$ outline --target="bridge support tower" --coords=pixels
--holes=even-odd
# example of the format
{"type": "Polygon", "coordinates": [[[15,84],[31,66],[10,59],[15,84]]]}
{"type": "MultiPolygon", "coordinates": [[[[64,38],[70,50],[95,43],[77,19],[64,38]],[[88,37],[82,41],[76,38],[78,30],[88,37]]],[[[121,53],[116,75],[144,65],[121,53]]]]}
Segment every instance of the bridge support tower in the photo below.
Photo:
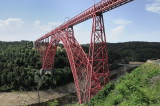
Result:
{"type": "Polygon", "coordinates": [[[89,52],[89,59],[91,66],[91,77],[92,75],[91,82],[91,88],[90,93],[91,97],[97,94],[99,90],[101,90],[109,81],[110,73],[109,71],[108,56],[107,46],[105,33],[104,22],[102,13],[97,13],[93,15],[92,31],[91,36],[91,40],[89,52]]]}

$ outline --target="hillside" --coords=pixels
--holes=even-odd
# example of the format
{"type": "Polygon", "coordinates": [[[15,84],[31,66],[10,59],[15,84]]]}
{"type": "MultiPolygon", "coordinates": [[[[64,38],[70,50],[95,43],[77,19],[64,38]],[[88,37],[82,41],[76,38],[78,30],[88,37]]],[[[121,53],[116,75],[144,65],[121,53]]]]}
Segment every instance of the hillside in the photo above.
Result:
{"type": "MultiPolygon", "coordinates": [[[[118,63],[128,63],[130,61],[137,61],[144,62],[148,60],[149,59],[156,58],[160,58],[160,43],[158,42],[123,42],[119,43],[107,43],[109,58],[109,63],[111,64],[110,66],[110,70],[116,69],[118,67],[118,63]]],[[[88,52],[89,44],[86,44],[82,45],[82,46],[87,54],[88,52]]]]}
{"type": "Polygon", "coordinates": [[[0,92],[3,91],[20,91],[18,90],[24,91],[28,91],[37,90],[38,84],[40,81],[40,89],[45,89],[54,88],[58,86],[56,85],[63,85],[67,83],[68,82],[72,82],[73,80],[70,68],[69,67],[68,61],[65,53],[58,50],[56,56],[57,57],[55,61],[56,69],[55,73],[54,71],[54,76],[46,75],[40,76],[39,71],[41,67],[40,57],[36,50],[33,47],[33,42],[29,41],[10,42],[6,42],[0,41],[0,92]],[[65,80],[60,80],[62,79],[67,79],[65,80]]]}
{"type": "Polygon", "coordinates": [[[123,106],[143,106],[154,105],[159,106],[160,104],[160,66],[159,64],[151,63],[146,63],[135,69],[130,73],[126,73],[126,75],[122,77],[115,83],[112,82],[106,85],[104,89],[99,92],[99,94],[94,97],[86,106],[110,106],[114,105],[123,106]]]}
{"type": "Polygon", "coordinates": [[[140,61],[144,62],[148,59],[155,58],[160,58],[160,54],[159,56],[160,50],[160,42],[124,42],[120,43],[108,43],[108,48],[111,53],[109,54],[113,54],[112,57],[117,54],[117,58],[118,57],[118,53],[121,58],[120,62],[126,63],[130,61],[140,61]]]}
{"type": "MultiPolygon", "coordinates": [[[[27,91],[37,90],[38,85],[37,87],[39,80],[40,82],[40,89],[45,89],[54,88],[58,86],[56,85],[63,85],[69,82],[73,82],[72,71],[71,73],[69,62],[68,63],[68,58],[64,48],[62,44],[59,44],[56,55],[55,62],[55,67],[54,74],[53,76],[47,75],[40,76],[38,72],[39,69],[40,71],[41,66],[40,57],[36,50],[33,47],[33,42],[29,41],[10,42],[6,42],[0,41],[0,91],[20,91],[18,90],[27,91]]],[[[118,67],[118,63],[127,63],[130,61],[146,61],[147,59],[154,58],[160,58],[160,43],[154,42],[125,42],[121,43],[107,43],[108,51],[109,56],[110,70],[116,69],[118,67]]],[[[84,45],[82,45],[83,48],[86,53],[88,53],[89,47],[88,43],[84,45]]]]}

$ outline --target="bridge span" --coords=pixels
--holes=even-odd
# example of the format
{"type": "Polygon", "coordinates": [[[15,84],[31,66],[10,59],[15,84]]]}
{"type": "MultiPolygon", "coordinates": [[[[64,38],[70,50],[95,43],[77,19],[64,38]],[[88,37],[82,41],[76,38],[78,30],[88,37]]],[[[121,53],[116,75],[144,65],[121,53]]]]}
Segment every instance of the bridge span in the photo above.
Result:
{"type": "Polygon", "coordinates": [[[67,54],[70,64],[73,76],[79,102],[80,104],[83,103],[87,102],[101,90],[110,80],[110,75],[108,59],[108,54],[106,42],[105,30],[104,26],[103,13],[107,12],[113,9],[123,5],[132,1],[134,0],[101,0],[101,1],[79,14],[74,17],[53,30],[49,32],[40,38],[35,41],[35,47],[38,51],[41,56],[42,66],[42,70],[53,70],[54,66],[54,61],[58,44],[61,40],[63,44],[67,54]],[[93,19],[92,28],[91,39],[89,51],[88,55],[84,52],[81,46],[75,38],[74,35],[74,31],[73,26],[92,18],[93,19]]]}

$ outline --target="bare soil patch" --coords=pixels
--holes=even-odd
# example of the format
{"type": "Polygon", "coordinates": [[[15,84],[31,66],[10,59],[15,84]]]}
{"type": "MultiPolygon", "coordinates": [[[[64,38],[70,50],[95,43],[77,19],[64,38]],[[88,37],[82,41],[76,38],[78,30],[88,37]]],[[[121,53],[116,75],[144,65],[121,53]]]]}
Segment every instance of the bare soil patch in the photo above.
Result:
{"type": "MultiPolygon", "coordinates": [[[[17,106],[27,104],[31,104],[38,103],[38,92],[34,91],[30,91],[32,92],[0,92],[0,106],[17,106]]],[[[40,101],[43,102],[50,101],[48,100],[59,98],[64,96],[70,93],[74,93],[75,92],[75,88],[74,83],[69,83],[71,84],[68,84],[64,86],[58,87],[52,90],[51,89],[49,90],[41,91],[39,92],[40,96],[40,101]]]]}

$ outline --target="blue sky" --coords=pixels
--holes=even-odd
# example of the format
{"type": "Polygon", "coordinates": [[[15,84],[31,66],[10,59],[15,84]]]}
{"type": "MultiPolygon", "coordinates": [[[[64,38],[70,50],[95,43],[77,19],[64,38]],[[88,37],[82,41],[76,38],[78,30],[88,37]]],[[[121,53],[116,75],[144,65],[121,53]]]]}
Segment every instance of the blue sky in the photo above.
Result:
{"type": "MultiPolygon", "coordinates": [[[[30,40],[34,41],[48,32],[61,24],[69,19],[65,17],[71,18],[90,7],[94,4],[94,0],[0,0],[0,41],[11,41],[30,40]]],[[[106,34],[107,42],[115,42],[138,41],[160,42],[160,0],[135,0],[130,3],[117,8],[113,10],[103,14],[105,23],[106,34]]],[[[76,39],[82,44],[90,42],[90,36],[91,32],[92,20],[87,21],[82,23],[74,26],[75,34],[76,39]]],[[[97,3],[101,0],[96,0],[97,3]]]]}

